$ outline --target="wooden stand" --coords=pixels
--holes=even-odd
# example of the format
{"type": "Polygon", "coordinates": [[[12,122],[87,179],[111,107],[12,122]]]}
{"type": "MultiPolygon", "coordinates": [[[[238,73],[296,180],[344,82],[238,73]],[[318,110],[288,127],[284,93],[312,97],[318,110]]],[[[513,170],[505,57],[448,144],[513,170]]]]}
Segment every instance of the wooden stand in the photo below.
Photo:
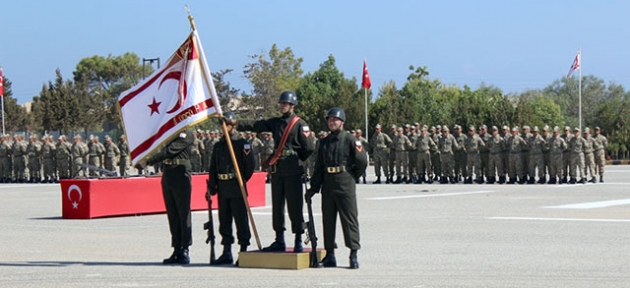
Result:
{"type": "MultiPolygon", "coordinates": [[[[260,268],[283,269],[300,269],[309,268],[309,256],[310,248],[304,248],[304,252],[296,253],[292,252],[294,248],[287,248],[286,252],[265,252],[257,251],[239,252],[239,267],[250,268],[260,268]]],[[[326,251],[323,249],[318,249],[317,253],[318,261],[319,263],[325,257],[326,251]]]]}

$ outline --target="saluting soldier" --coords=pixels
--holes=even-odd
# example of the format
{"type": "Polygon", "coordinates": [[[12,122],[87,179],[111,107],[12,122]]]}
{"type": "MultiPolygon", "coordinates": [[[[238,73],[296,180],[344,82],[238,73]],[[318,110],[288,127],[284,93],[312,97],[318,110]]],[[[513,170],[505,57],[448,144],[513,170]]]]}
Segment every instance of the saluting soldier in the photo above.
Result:
{"type": "Polygon", "coordinates": [[[303,197],[302,178],[305,171],[300,162],[306,160],[314,151],[315,147],[311,138],[311,131],[307,123],[293,112],[297,103],[297,95],[291,91],[285,91],[280,96],[278,101],[282,116],[264,120],[239,120],[237,130],[248,130],[260,132],[265,131],[271,131],[274,139],[276,139],[275,153],[270,162],[272,198],[272,208],[273,228],[276,234],[275,242],[262,250],[269,252],[286,250],[284,235],[285,228],[284,207],[286,201],[292,230],[295,235],[295,241],[294,252],[302,252],[302,239],[304,219],[303,214],[303,197]],[[289,130],[285,132],[289,125],[293,125],[289,130]]]}
{"type": "MultiPolygon", "coordinates": [[[[235,167],[231,158],[231,154],[226,139],[232,142],[233,149],[241,176],[244,185],[252,177],[254,170],[254,161],[253,148],[249,141],[240,137],[239,133],[234,129],[234,125],[228,124],[228,134],[215,145],[213,147],[214,150],[210,165],[208,191],[210,195],[218,194],[219,223],[219,232],[222,238],[221,243],[224,247],[222,255],[213,264],[217,265],[232,264],[233,260],[231,246],[235,241],[232,231],[232,219],[235,222],[238,242],[240,246],[240,252],[245,252],[250,244],[251,233],[249,227],[247,210],[238,181],[235,167]]],[[[236,120],[236,115],[232,112],[226,112],[223,116],[229,120],[236,120]]]]}
{"type": "Polygon", "coordinates": [[[481,170],[480,153],[480,148],[485,146],[485,144],[479,135],[476,134],[475,127],[471,125],[469,128],[469,136],[465,139],[464,143],[467,156],[467,162],[466,177],[464,184],[473,184],[473,172],[476,178],[475,181],[476,183],[480,184],[484,183],[483,174],[481,170]]]}
{"type": "Polygon", "coordinates": [[[43,143],[42,150],[43,168],[44,182],[52,183],[56,179],[55,166],[56,147],[53,141],[53,135],[43,136],[44,145],[43,143]]]}
{"type": "Polygon", "coordinates": [[[118,164],[119,168],[120,176],[127,176],[128,174],[128,170],[129,151],[129,147],[125,136],[124,134],[119,137],[119,142],[118,146],[120,151],[120,156],[118,164]]]}
{"type": "Polygon", "coordinates": [[[390,131],[388,135],[392,141],[391,146],[390,144],[388,163],[390,179],[389,178],[389,183],[395,183],[394,179],[396,163],[396,149],[394,146],[394,139],[398,133],[397,129],[398,130],[396,125],[392,125],[390,131]]]}
{"type": "Polygon", "coordinates": [[[527,144],[522,150],[521,153],[521,158],[523,162],[523,167],[524,175],[523,179],[525,183],[529,183],[530,182],[529,178],[532,178],[536,176],[534,175],[529,175],[529,171],[528,170],[530,166],[529,161],[529,154],[530,146],[529,148],[530,138],[534,135],[531,133],[531,129],[530,126],[524,125],[523,128],[523,132],[521,137],[524,139],[527,144]]]}
{"type": "Polygon", "coordinates": [[[28,163],[29,175],[29,183],[41,183],[41,153],[42,147],[38,140],[37,136],[33,133],[29,138],[29,142],[27,146],[28,163]]]}
{"type": "Polygon", "coordinates": [[[437,146],[430,135],[427,134],[427,127],[423,126],[420,131],[420,134],[416,137],[414,145],[416,149],[417,153],[416,166],[417,168],[418,178],[416,182],[417,184],[426,183],[433,183],[433,177],[431,169],[431,152],[437,150],[437,146]]]}
{"type": "Polygon", "coordinates": [[[12,148],[8,141],[8,135],[2,133],[0,140],[0,183],[9,183],[11,180],[11,172],[12,170],[10,158],[11,158],[12,148]]]}
{"type": "Polygon", "coordinates": [[[204,148],[205,148],[203,143],[199,138],[199,132],[201,131],[198,131],[194,133],[194,143],[192,149],[191,161],[192,165],[192,172],[201,172],[202,170],[202,162],[201,155],[205,154],[204,152],[204,148]]]}
{"type": "MultiPolygon", "coordinates": [[[[88,164],[89,164],[95,167],[101,167],[101,156],[104,152],[104,148],[102,151],[98,141],[98,140],[94,135],[90,135],[90,141],[88,145],[89,152],[88,153],[88,164]]],[[[96,169],[90,169],[89,171],[89,175],[92,176],[99,176],[101,172],[94,170],[96,169]]]]}
{"type": "Polygon", "coordinates": [[[482,184],[488,179],[484,180],[483,177],[489,177],[489,163],[488,165],[489,159],[489,151],[487,147],[487,143],[491,137],[490,133],[488,133],[488,129],[487,125],[481,125],[478,131],[479,131],[478,135],[486,145],[482,147],[479,147],[480,155],[480,170],[482,174],[482,184]]]}
{"type": "MultiPolygon", "coordinates": [[[[502,156],[503,160],[503,167],[504,171],[503,173],[507,178],[509,175],[509,168],[510,164],[509,161],[510,153],[510,149],[508,145],[509,140],[512,136],[510,129],[506,124],[502,128],[503,132],[503,136],[505,150],[502,156]]],[[[507,182],[505,182],[501,183],[501,182],[498,183],[503,184],[507,182]]]]}
{"type": "Polygon", "coordinates": [[[498,183],[501,184],[505,183],[505,177],[503,165],[504,163],[503,156],[505,149],[505,143],[503,138],[499,134],[497,126],[492,126],[492,135],[486,143],[486,147],[489,152],[489,158],[488,165],[489,171],[487,181],[488,184],[494,184],[497,180],[498,175],[498,183]]]}
{"type": "Polygon", "coordinates": [[[606,158],[605,160],[606,149],[608,144],[606,136],[601,135],[601,131],[599,127],[595,127],[594,132],[595,130],[595,140],[594,153],[595,161],[600,178],[599,182],[604,182],[603,177],[605,168],[605,164],[606,158]]]}
{"type": "Polygon", "coordinates": [[[462,130],[461,126],[456,124],[454,127],[454,133],[451,135],[457,140],[458,146],[454,153],[455,167],[454,165],[455,173],[455,181],[460,182],[462,177],[464,177],[468,174],[467,169],[467,155],[465,142],[468,138],[462,130]]]}
{"type": "Polygon", "coordinates": [[[24,141],[22,136],[16,134],[14,137],[14,142],[12,148],[13,171],[14,171],[15,182],[23,183],[26,182],[26,166],[27,148],[28,144],[24,141]]]}
{"type": "MultiPolygon", "coordinates": [[[[272,133],[267,131],[263,131],[265,132],[262,132],[263,137],[262,141],[263,145],[261,152],[261,163],[265,161],[272,156],[274,151],[275,145],[274,140],[272,137],[272,133]]],[[[271,181],[270,177],[270,173],[268,173],[266,177],[266,183],[270,183],[271,181]]]]}
{"type": "Polygon", "coordinates": [[[56,153],[55,157],[57,166],[58,176],[57,183],[59,179],[67,179],[71,178],[72,146],[67,140],[66,135],[60,135],[58,138],[58,142],[56,146],[56,153]]]}
{"type": "Polygon", "coordinates": [[[569,140],[568,144],[568,148],[570,152],[570,169],[569,173],[571,178],[568,184],[586,183],[585,177],[584,162],[584,150],[585,142],[584,138],[580,134],[580,129],[576,127],[573,130],[574,134],[569,140]],[[578,170],[580,176],[580,180],[577,180],[578,170]]]}
{"type": "Polygon", "coordinates": [[[344,245],[350,249],[349,268],[358,270],[359,266],[357,255],[357,251],[361,248],[355,180],[364,173],[368,163],[365,149],[360,141],[345,131],[343,127],[346,118],[345,113],[341,108],[335,107],[329,110],[326,117],[331,134],[321,141],[315,165],[315,170],[312,181],[312,185],[305,195],[305,200],[310,203],[312,196],[322,191],[322,215],[324,231],[324,247],[326,251],[326,256],[322,261],[323,267],[336,267],[335,244],[337,215],[339,215],[344,236],[344,245]]]}
{"type": "MultiPolygon", "coordinates": [[[[583,137],[585,141],[584,150],[585,170],[592,178],[587,182],[596,183],[595,175],[596,175],[595,169],[594,148],[597,144],[595,138],[590,136],[590,128],[586,127],[583,133],[583,137]]],[[[585,176],[586,179],[586,173],[585,176]]]]}
{"type": "Polygon", "coordinates": [[[120,150],[115,143],[114,143],[109,135],[105,135],[105,169],[115,173],[116,169],[115,167],[116,161],[120,156],[120,150]]]}
{"type": "Polygon", "coordinates": [[[546,141],[539,133],[539,126],[534,126],[533,133],[529,139],[528,137],[529,158],[528,165],[529,175],[528,184],[532,184],[536,183],[535,174],[536,176],[536,169],[538,169],[538,184],[545,184],[546,182],[545,168],[544,161],[544,157],[543,153],[547,146],[546,141]]]}
{"type": "Polygon", "coordinates": [[[413,126],[410,126],[407,136],[409,139],[411,144],[406,151],[407,155],[408,169],[408,176],[407,183],[416,183],[418,180],[417,161],[418,157],[417,150],[415,146],[416,140],[420,134],[420,124],[416,122],[413,126]]]}
{"type": "Polygon", "coordinates": [[[388,153],[387,149],[391,146],[392,142],[391,138],[386,134],[381,132],[381,125],[377,124],[375,128],[375,132],[372,137],[370,141],[369,150],[370,148],[370,154],[373,158],[374,164],[375,174],[377,178],[372,184],[381,184],[381,170],[383,170],[383,173],[386,179],[386,183],[389,184],[390,182],[390,176],[388,166],[388,153]]]}
{"type": "Polygon", "coordinates": [[[549,169],[549,179],[548,184],[562,183],[561,179],[563,176],[564,162],[563,158],[564,152],[567,148],[567,144],[562,137],[559,136],[560,129],[557,125],[553,129],[553,135],[548,141],[549,152],[551,157],[549,169]]]}

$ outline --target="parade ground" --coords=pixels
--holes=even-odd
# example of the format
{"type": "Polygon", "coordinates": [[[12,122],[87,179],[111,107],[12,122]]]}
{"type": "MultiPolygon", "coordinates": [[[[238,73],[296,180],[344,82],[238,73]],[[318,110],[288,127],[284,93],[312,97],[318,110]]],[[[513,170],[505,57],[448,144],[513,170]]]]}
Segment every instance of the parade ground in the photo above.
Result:
{"type": "MultiPolygon", "coordinates": [[[[171,254],[170,237],[165,214],[142,215],[81,220],[61,219],[61,192],[58,184],[4,184],[0,186],[0,287],[589,287],[628,287],[630,283],[630,166],[606,166],[605,183],[568,185],[541,185],[387,184],[373,185],[373,167],[368,168],[368,185],[357,185],[362,250],[358,251],[360,270],[347,270],[349,250],[345,248],[340,225],[337,231],[337,268],[282,270],[209,266],[209,246],[205,244],[206,232],[202,228],[208,216],[204,211],[193,212],[193,245],[191,249],[191,264],[187,266],[165,266],[160,262],[171,254]]],[[[262,244],[267,247],[273,240],[274,233],[271,228],[271,206],[252,209],[262,244]]],[[[314,198],[320,248],[323,244],[320,207],[321,195],[314,198]]],[[[221,253],[220,237],[217,232],[216,257],[221,253]]],[[[267,183],[267,206],[271,203],[270,187],[267,183]]],[[[286,233],[287,243],[292,244],[292,234],[286,233]]],[[[218,216],[214,211],[215,229],[218,229],[218,216]]],[[[250,250],[256,250],[256,242],[253,237],[250,250]]],[[[232,250],[237,255],[237,244],[232,250]]]]}

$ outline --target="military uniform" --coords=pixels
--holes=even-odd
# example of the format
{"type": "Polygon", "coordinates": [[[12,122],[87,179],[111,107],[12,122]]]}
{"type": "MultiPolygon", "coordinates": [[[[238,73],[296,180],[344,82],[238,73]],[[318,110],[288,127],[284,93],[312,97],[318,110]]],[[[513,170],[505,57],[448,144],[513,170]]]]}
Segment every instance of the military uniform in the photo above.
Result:
{"type": "Polygon", "coordinates": [[[391,145],[390,146],[388,162],[389,172],[390,177],[389,182],[391,183],[395,182],[393,178],[395,174],[396,160],[396,149],[394,146],[394,137],[398,134],[396,125],[392,125],[392,130],[388,135],[392,141],[391,145]]]}
{"type": "Polygon", "coordinates": [[[52,183],[57,177],[55,169],[56,165],[55,164],[56,158],[55,160],[56,154],[56,147],[52,140],[52,136],[50,136],[45,138],[45,142],[42,148],[43,169],[44,181],[47,182],[52,183]]]}
{"type": "Polygon", "coordinates": [[[59,136],[58,142],[56,148],[56,153],[55,157],[57,166],[58,178],[61,179],[67,179],[71,178],[71,170],[70,166],[72,161],[71,157],[72,153],[72,145],[66,141],[66,137],[62,135],[63,136],[59,136]]]}
{"type": "Polygon", "coordinates": [[[201,155],[205,154],[204,150],[205,148],[203,142],[195,136],[194,139],[194,143],[192,149],[191,156],[192,172],[202,172],[202,157],[201,155]]]}
{"type": "MultiPolygon", "coordinates": [[[[509,155],[510,155],[508,143],[510,138],[513,136],[510,132],[510,128],[505,125],[502,127],[503,131],[503,137],[505,150],[502,156],[503,162],[503,169],[504,169],[503,173],[507,178],[509,174],[509,164],[510,166],[509,159],[509,155]]],[[[499,183],[502,184],[504,183],[499,183]]]]}
{"type": "Polygon", "coordinates": [[[118,164],[119,172],[120,172],[119,176],[124,176],[128,175],[128,168],[129,152],[129,147],[127,142],[123,135],[119,141],[119,145],[118,145],[120,152],[120,156],[118,164]]]}
{"type": "Polygon", "coordinates": [[[263,144],[261,140],[254,136],[253,136],[250,141],[251,142],[251,146],[254,159],[254,171],[260,171],[261,169],[261,157],[260,157],[263,144]]]}
{"type": "MultiPolygon", "coordinates": [[[[359,129],[358,128],[356,138],[361,142],[366,152],[370,151],[370,145],[367,139],[363,137],[362,136],[362,131],[359,129]]],[[[361,176],[363,180],[363,184],[366,184],[366,172],[364,172],[361,176]]],[[[357,183],[359,183],[359,179],[357,179],[357,183]]],[[[368,157],[368,164],[369,162],[369,155],[368,157]]]]}
{"type": "Polygon", "coordinates": [[[32,135],[30,138],[29,143],[27,147],[28,163],[29,177],[29,183],[37,183],[41,182],[41,154],[42,146],[39,142],[36,136],[32,135]]]}
{"type": "Polygon", "coordinates": [[[439,140],[438,147],[440,154],[441,168],[442,174],[441,179],[441,183],[445,184],[449,182],[449,179],[452,184],[456,183],[455,176],[455,156],[454,154],[456,150],[459,150],[459,145],[457,141],[453,135],[448,133],[449,131],[448,127],[444,126],[443,131],[444,133],[439,140]]]}
{"type": "Polygon", "coordinates": [[[401,126],[398,130],[400,132],[392,138],[393,146],[396,156],[395,168],[397,177],[395,183],[401,183],[407,181],[408,173],[408,166],[405,162],[407,149],[412,145],[410,141],[407,136],[402,133],[403,130],[401,126]]]}
{"type": "Polygon", "coordinates": [[[554,133],[548,141],[549,152],[551,157],[550,161],[549,172],[549,184],[554,184],[563,182],[561,180],[564,174],[563,172],[564,166],[564,159],[563,161],[564,152],[567,148],[567,145],[563,138],[558,135],[559,130],[558,126],[554,128],[554,133]]]}
{"type": "Polygon", "coordinates": [[[481,169],[480,151],[481,147],[485,148],[485,144],[479,135],[475,134],[475,128],[476,127],[472,126],[468,129],[471,133],[464,141],[465,150],[467,154],[467,158],[466,162],[467,164],[465,184],[472,184],[473,180],[473,173],[476,177],[475,182],[481,184],[484,182],[483,177],[483,173],[481,169]]]}
{"type": "MultiPolygon", "coordinates": [[[[410,127],[410,132],[406,135],[411,143],[406,151],[407,155],[408,171],[408,178],[407,183],[416,182],[418,178],[417,165],[418,154],[415,146],[416,140],[419,136],[419,132],[415,132],[414,127],[410,127]]],[[[416,125],[417,128],[420,125],[416,125]]]]}
{"type": "MultiPolygon", "coordinates": [[[[479,146],[480,158],[480,171],[482,175],[480,176],[488,178],[490,173],[489,164],[489,151],[485,144],[484,146],[480,147],[479,146]]],[[[482,125],[479,130],[480,130],[479,136],[482,140],[483,142],[487,144],[487,143],[491,137],[491,136],[487,131],[487,127],[486,125],[482,125]]],[[[495,175],[493,171],[492,175],[495,175]]]]}
{"type": "Polygon", "coordinates": [[[9,183],[11,180],[12,169],[11,164],[11,160],[12,148],[8,141],[7,135],[2,135],[2,140],[0,144],[0,183],[9,183]]]}
{"type": "Polygon", "coordinates": [[[597,171],[600,177],[600,182],[603,182],[603,177],[605,169],[605,163],[606,159],[605,158],[606,150],[608,143],[606,137],[600,134],[600,128],[595,126],[595,134],[596,134],[595,138],[594,153],[595,163],[597,167],[597,171]]]}
{"type": "Polygon", "coordinates": [[[524,162],[522,158],[523,157],[522,152],[525,148],[527,144],[526,140],[521,137],[518,133],[518,129],[516,127],[512,129],[513,134],[509,138],[507,144],[507,150],[509,150],[509,174],[510,180],[507,184],[515,184],[518,179],[519,184],[524,184],[526,180],[526,173],[523,166],[524,162]]]}
{"type": "Polygon", "coordinates": [[[16,136],[12,148],[13,172],[16,182],[22,183],[26,181],[26,168],[27,146],[29,145],[18,136],[16,136]]]}
{"type": "Polygon", "coordinates": [[[590,136],[590,128],[585,128],[584,135],[584,149],[585,173],[585,179],[587,174],[591,176],[590,183],[596,183],[595,175],[596,175],[595,169],[594,148],[597,144],[595,138],[590,136]]]}
{"type": "Polygon", "coordinates": [[[535,177],[535,174],[531,175],[530,174],[528,169],[530,164],[530,159],[529,155],[530,147],[529,145],[531,137],[533,137],[533,133],[530,133],[531,128],[529,126],[525,125],[524,127],[523,125],[523,133],[521,137],[524,139],[527,144],[522,149],[521,154],[521,158],[523,162],[523,169],[524,173],[523,178],[526,182],[530,182],[529,179],[530,177],[533,178],[535,177]]]}
{"type": "Polygon", "coordinates": [[[503,157],[505,149],[505,144],[504,140],[498,133],[498,129],[496,126],[492,126],[493,134],[486,143],[486,147],[489,152],[489,157],[488,166],[489,170],[487,182],[489,184],[494,184],[497,180],[498,176],[498,182],[501,184],[505,183],[505,175],[503,166],[504,162],[503,157]]]}
{"type": "Polygon", "coordinates": [[[528,184],[532,184],[536,183],[535,180],[536,171],[538,171],[538,183],[542,184],[546,183],[546,177],[544,161],[544,154],[543,154],[546,149],[547,144],[545,139],[540,135],[538,133],[538,128],[537,125],[534,129],[534,133],[531,137],[527,139],[529,151],[528,172],[529,175],[528,184]]]}
{"type": "Polygon", "coordinates": [[[568,176],[570,171],[571,163],[570,164],[571,158],[571,152],[568,146],[570,141],[573,136],[570,132],[570,127],[566,126],[564,132],[565,133],[560,136],[567,144],[567,148],[563,153],[563,177],[561,183],[568,183],[568,176]]]}
{"type": "MultiPolygon", "coordinates": [[[[435,149],[431,154],[431,158],[432,170],[434,177],[433,181],[437,181],[442,174],[441,166],[442,166],[441,162],[440,151],[439,149],[435,149]]],[[[440,142],[440,138],[442,137],[441,130],[442,129],[436,127],[434,131],[430,131],[433,132],[431,136],[436,145],[440,142]]]]}
{"type": "MultiPolygon", "coordinates": [[[[95,167],[101,167],[102,164],[101,159],[105,151],[104,146],[101,150],[101,145],[98,144],[100,144],[97,139],[93,137],[89,137],[92,138],[89,144],[88,145],[88,164],[89,164],[95,167]]],[[[100,172],[90,169],[89,174],[91,176],[100,176],[100,172]]]]}
{"type": "Polygon", "coordinates": [[[83,167],[77,164],[85,164],[85,157],[89,154],[89,149],[87,145],[81,141],[81,137],[77,134],[74,138],[74,143],[71,148],[71,155],[73,164],[72,167],[72,177],[85,177],[88,175],[83,167]]]}
{"type": "Polygon", "coordinates": [[[584,152],[585,140],[579,134],[580,132],[578,128],[575,128],[574,131],[575,132],[574,136],[570,138],[568,144],[568,148],[570,152],[570,169],[569,174],[571,178],[570,178],[569,184],[574,184],[578,182],[583,183],[585,183],[584,156],[584,152]],[[578,171],[579,171],[580,178],[579,182],[577,179],[578,171]]]}
{"type": "MultiPolygon", "coordinates": [[[[361,142],[344,130],[334,131],[326,138],[321,140],[310,190],[314,193],[322,191],[322,215],[324,231],[324,247],[327,252],[327,257],[334,257],[334,251],[336,247],[335,239],[337,214],[339,215],[344,236],[345,246],[351,249],[350,262],[352,268],[358,268],[358,262],[353,263],[353,254],[356,262],[356,251],[361,248],[356,195],[356,187],[355,180],[364,173],[367,166],[367,159],[366,152],[361,142]]],[[[324,265],[327,263],[325,258],[324,265]]]]}
{"type": "MultiPolygon", "coordinates": [[[[387,134],[383,133],[379,131],[373,134],[369,146],[370,150],[370,154],[373,158],[375,174],[378,179],[373,183],[380,184],[381,170],[382,168],[383,173],[386,178],[386,182],[389,183],[390,174],[388,168],[388,149],[392,144],[392,140],[387,134]]],[[[376,125],[378,130],[382,127],[378,124],[376,125]]]]}
{"type": "Polygon", "coordinates": [[[453,136],[456,140],[458,144],[458,148],[454,152],[454,173],[455,181],[459,182],[461,177],[465,177],[468,174],[467,169],[467,161],[468,157],[466,149],[465,143],[468,137],[468,136],[463,133],[461,128],[459,125],[455,125],[453,136]]]}
{"type": "Polygon", "coordinates": [[[111,138],[107,137],[106,136],[105,155],[105,169],[115,173],[116,169],[115,164],[117,163],[117,159],[119,158],[121,153],[120,150],[116,144],[111,141],[111,138]]]}
{"type": "Polygon", "coordinates": [[[416,149],[417,153],[416,165],[417,169],[418,176],[417,183],[423,183],[421,182],[432,183],[433,181],[433,175],[431,169],[432,166],[431,161],[431,152],[437,150],[437,145],[433,140],[431,136],[426,133],[426,128],[423,128],[419,135],[416,137],[414,145],[416,149]]]}
{"type": "Polygon", "coordinates": [[[161,163],[163,167],[163,172],[161,182],[162,189],[171,236],[171,245],[174,249],[173,255],[164,261],[165,264],[171,264],[176,263],[185,264],[189,264],[188,247],[192,245],[191,202],[191,165],[190,160],[192,147],[194,143],[194,137],[191,131],[182,132],[167,144],[155,154],[146,160],[146,165],[156,165],[161,163]]]}
{"type": "MultiPolygon", "coordinates": [[[[208,190],[212,196],[218,193],[219,221],[219,232],[222,237],[221,243],[224,247],[224,252],[218,260],[216,264],[232,264],[231,246],[235,241],[232,231],[232,218],[237,226],[236,227],[238,243],[240,246],[240,251],[246,251],[250,243],[251,235],[248,220],[247,210],[237,178],[236,173],[227,143],[223,137],[216,145],[213,145],[213,157],[210,163],[208,190]]],[[[232,133],[231,140],[234,153],[242,179],[244,185],[253,176],[255,162],[254,159],[253,148],[249,141],[240,137],[238,133],[232,133]]]]}

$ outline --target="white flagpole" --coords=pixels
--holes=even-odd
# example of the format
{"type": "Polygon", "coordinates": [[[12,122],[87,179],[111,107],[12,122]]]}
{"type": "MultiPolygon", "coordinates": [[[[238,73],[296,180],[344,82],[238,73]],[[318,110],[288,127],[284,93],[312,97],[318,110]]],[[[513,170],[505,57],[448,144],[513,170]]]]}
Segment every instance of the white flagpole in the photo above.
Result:
{"type": "Polygon", "coordinates": [[[582,72],[581,74],[582,69],[581,56],[581,47],[578,51],[578,55],[579,73],[579,79],[578,83],[579,87],[578,93],[579,97],[579,128],[581,132],[582,130],[582,99],[581,94],[582,86],[581,82],[582,78],[582,72]]]}
{"type": "Polygon", "coordinates": [[[367,92],[367,88],[366,90],[364,86],[365,96],[365,136],[366,140],[369,139],[368,132],[368,103],[367,92]]]}
{"type": "MultiPolygon", "coordinates": [[[[0,105],[2,106],[2,133],[4,136],[5,132],[5,124],[4,109],[4,77],[3,73],[0,72],[1,75],[2,73],[2,81],[3,83],[0,83],[1,84],[3,88],[3,92],[1,96],[0,94],[1,101],[0,105]]],[[[0,71],[2,71],[2,69],[0,66],[0,71]]]]}

